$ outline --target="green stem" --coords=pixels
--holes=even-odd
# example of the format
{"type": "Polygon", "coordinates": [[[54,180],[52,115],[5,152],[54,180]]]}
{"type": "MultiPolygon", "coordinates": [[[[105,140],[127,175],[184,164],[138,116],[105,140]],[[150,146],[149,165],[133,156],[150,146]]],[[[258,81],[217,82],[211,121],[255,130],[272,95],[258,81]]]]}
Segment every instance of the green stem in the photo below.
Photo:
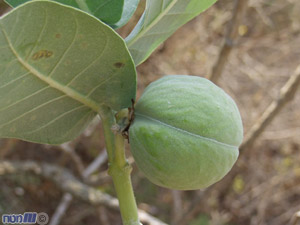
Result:
{"type": "Polygon", "coordinates": [[[101,113],[102,124],[104,132],[109,161],[109,173],[113,180],[119,202],[120,211],[124,225],[141,225],[138,218],[138,214],[136,202],[134,196],[130,175],[132,170],[132,168],[128,163],[125,156],[124,147],[124,139],[121,134],[117,133],[115,135],[111,129],[114,124],[115,126],[115,119],[111,110],[109,109],[103,109],[101,113]]]}

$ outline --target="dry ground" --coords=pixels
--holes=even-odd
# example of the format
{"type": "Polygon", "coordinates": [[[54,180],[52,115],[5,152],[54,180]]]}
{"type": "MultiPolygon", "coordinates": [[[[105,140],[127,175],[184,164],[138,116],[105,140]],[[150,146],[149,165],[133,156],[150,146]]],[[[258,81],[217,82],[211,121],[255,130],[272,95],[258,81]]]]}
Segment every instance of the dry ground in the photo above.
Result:
{"type": "MultiPolygon", "coordinates": [[[[260,136],[252,147],[241,154],[236,166],[237,174],[230,174],[223,180],[204,191],[177,192],[157,187],[146,180],[136,167],[133,172],[133,182],[139,207],[171,224],[208,225],[283,225],[292,224],[293,215],[300,210],[300,92],[298,91],[292,101],[287,104],[260,136]]],[[[280,89],[300,63],[300,2],[296,0],[252,0],[249,4],[245,17],[240,23],[238,39],[234,43],[233,51],[218,83],[236,101],[241,113],[246,133],[271,102],[278,97],[280,89]]],[[[206,77],[218,55],[227,25],[231,17],[233,1],[220,0],[216,5],[181,28],[169,39],[144,63],[138,67],[138,96],[142,93],[143,89],[151,82],[166,74],[188,74],[206,77]]],[[[0,176],[0,215],[4,212],[44,211],[52,216],[63,194],[61,190],[50,181],[30,174],[0,176]]],[[[67,154],[59,148],[33,144],[15,140],[0,140],[0,159],[13,160],[11,159],[44,161],[66,167],[78,175],[78,169],[67,154]]],[[[67,212],[61,224],[81,225],[110,224],[120,224],[119,218],[115,212],[104,208],[96,209],[76,199],[67,212]]],[[[93,133],[84,135],[76,140],[73,145],[84,166],[88,165],[104,147],[100,125],[93,133]]],[[[102,181],[101,190],[114,195],[111,181],[103,172],[101,176],[102,181]]],[[[128,32],[129,26],[119,31],[123,36],[128,32]]],[[[105,171],[105,164],[100,170],[105,171]]]]}

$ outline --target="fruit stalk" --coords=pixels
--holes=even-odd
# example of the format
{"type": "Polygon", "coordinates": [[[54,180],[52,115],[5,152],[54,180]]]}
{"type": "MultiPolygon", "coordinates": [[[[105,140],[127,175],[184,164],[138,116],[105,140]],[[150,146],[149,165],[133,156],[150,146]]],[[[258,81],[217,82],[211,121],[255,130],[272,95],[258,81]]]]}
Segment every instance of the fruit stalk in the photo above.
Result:
{"type": "Polygon", "coordinates": [[[106,145],[109,161],[109,167],[108,174],[112,177],[115,188],[119,202],[120,211],[124,225],[141,225],[138,218],[138,214],[136,202],[134,196],[131,180],[130,173],[131,175],[132,168],[127,161],[125,156],[124,145],[124,139],[121,134],[117,133],[113,133],[112,126],[115,125],[115,119],[111,110],[110,109],[106,109],[101,111],[100,115],[101,115],[103,129],[104,131],[106,145]]]}

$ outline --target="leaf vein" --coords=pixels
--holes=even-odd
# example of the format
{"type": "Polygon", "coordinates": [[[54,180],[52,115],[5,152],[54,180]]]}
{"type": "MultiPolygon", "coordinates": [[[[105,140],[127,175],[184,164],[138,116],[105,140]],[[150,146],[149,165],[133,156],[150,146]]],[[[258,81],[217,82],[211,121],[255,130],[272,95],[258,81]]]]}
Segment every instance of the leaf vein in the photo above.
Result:
{"type": "Polygon", "coordinates": [[[94,14],[101,8],[110,2],[112,1],[110,0],[107,1],[101,4],[94,10],[93,14],[94,14]]]}
{"type": "MultiPolygon", "coordinates": [[[[20,37],[23,37],[22,33],[23,35],[23,33],[26,29],[24,28],[27,26],[23,25],[22,28],[22,30],[18,32],[18,34],[15,39],[15,43],[14,44],[18,43],[20,37]]],[[[32,14],[30,10],[28,13],[28,15],[31,15],[32,14]]],[[[7,36],[9,37],[8,34],[7,36]]]]}
{"type": "Polygon", "coordinates": [[[46,128],[57,121],[61,118],[81,108],[86,107],[85,105],[80,105],[82,106],[77,107],[63,113],[59,116],[49,121],[49,122],[42,126],[32,131],[28,132],[25,133],[27,134],[31,134],[35,132],[39,131],[45,128],[46,128]]]}
{"type": "Polygon", "coordinates": [[[31,50],[25,59],[25,61],[26,63],[28,59],[32,53],[35,48],[36,48],[37,44],[40,40],[42,35],[47,23],[47,13],[45,9],[44,10],[44,16],[45,14],[44,19],[43,26],[38,37],[38,38],[33,46],[31,50]]]}
{"type": "Polygon", "coordinates": [[[17,105],[17,104],[22,102],[29,98],[34,96],[38,94],[46,89],[50,88],[50,86],[47,86],[43,88],[38,90],[38,91],[35,92],[29,95],[28,95],[25,97],[13,103],[12,104],[0,109],[0,112],[5,110],[13,106],[17,105]]]}
{"type": "Polygon", "coordinates": [[[9,46],[7,45],[5,46],[0,46],[0,50],[1,49],[9,48],[9,46]]]}
{"type": "Polygon", "coordinates": [[[165,32],[160,32],[145,34],[143,37],[143,38],[148,37],[155,36],[159,35],[159,36],[164,34],[168,34],[172,32],[173,31],[163,31],[165,32]]]}
{"type": "Polygon", "coordinates": [[[45,76],[23,60],[18,54],[14,48],[7,35],[6,32],[2,26],[1,22],[0,25],[1,30],[5,37],[7,42],[9,45],[12,52],[18,60],[20,64],[32,74],[47,84],[51,86],[51,87],[60,91],[71,98],[75,99],[75,100],[80,102],[85,105],[86,105],[98,113],[99,109],[99,107],[97,103],[90,99],[86,99],[83,95],[77,92],[73,89],[66,87],[54,80],[50,78],[45,76]]]}
{"type": "Polygon", "coordinates": [[[64,58],[65,56],[69,51],[72,47],[75,42],[78,32],[78,22],[75,16],[72,14],[73,17],[76,25],[76,28],[73,39],[69,46],[68,47],[62,55],[61,57],[53,68],[51,72],[48,75],[49,78],[51,78],[51,77],[64,58]]]}
{"type": "Polygon", "coordinates": [[[14,24],[12,28],[11,29],[9,36],[11,36],[11,33],[12,35],[14,31],[17,23],[19,22],[19,11],[16,11],[16,21],[15,19],[14,24]]]}
{"type": "Polygon", "coordinates": [[[93,111],[88,111],[87,113],[83,115],[81,119],[80,119],[75,123],[72,125],[72,128],[71,126],[69,130],[68,128],[68,131],[64,134],[62,138],[66,137],[72,130],[72,129],[78,125],[82,120],[86,118],[89,114],[94,113],[93,111]]]}
{"type": "Polygon", "coordinates": [[[10,64],[12,64],[16,61],[19,61],[15,59],[13,60],[12,60],[8,63],[6,63],[0,64],[1,65],[5,64],[4,65],[6,64],[6,69],[0,73],[1,74],[5,74],[7,71],[12,65],[10,64]]]}
{"type": "Polygon", "coordinates": [[[23,74],[17,78],[13,80],[12,80],[9,82],[1,86],[0,85],[0,89],[1,89],[15,82],[20,79],[25,77],[26,76],[30,74],[28,71],[27,73],[23,74]]]}
{"type": "Polygon", "coordinates": [[[113,78],[117,75],[119,74],[117,73],[114,74],[110,76],[106,79],[104,80],[91,90],[86,96],[87,97],[88,97],[95,91],[104,84],[108,81],[113,78]]]}
{"type": "Polygon", "coordinates": [[[97,59],[95,59],[84,69],[73,77],[66,85],[67,87],[71,85],[73,81],[74,81],[79,77],[83,74],[81,73],[83,73],[93,65],[94,65],[95,62],[99,60],[98,59],[102,57],[102,56],[105,51],[108,44],[107,43],[107,37],[106,37],[104,49],[103,47],[103,50],[98,57],[95,58],[97,59]]]}
{"type": "Polygon", "coordinates": [[[64,98],[68,97],[66,95],[62,95],[62,96],[57,97],[46,102],[26,112],[11,120],[3,124],[0,124],[0,129],[6,125],[7,125],[27,115],[28,114],[33,112],[39,109],[40,108],[41,108],[48,104],[56,101],[62,99],[60,98],[64,98]]]}
{"type": "Polygon", "coordinates": [[[127,43],[128,47],[130,48],[131,44],[132,45],[146,33],[150,30],[168,13],[177,2],[179,0],[174,0],[173,2],[169,3],[169,4],[159,16],[156,17],[149,25],[149,26],[140,31],[134,38],[127,43]]]}

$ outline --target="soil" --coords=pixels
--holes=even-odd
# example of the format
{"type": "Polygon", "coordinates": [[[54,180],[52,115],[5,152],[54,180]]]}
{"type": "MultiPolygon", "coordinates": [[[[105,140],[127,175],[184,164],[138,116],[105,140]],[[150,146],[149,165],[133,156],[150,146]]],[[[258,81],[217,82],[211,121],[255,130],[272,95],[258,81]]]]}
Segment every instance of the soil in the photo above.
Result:
{"type": "MultiPolygon", "coordinates": [[[[282,110],[259,137],[251,148],[241,154],[236,165],[238,172],[229,184],[225,179],[205,190],[178,192],[157,187],[146,180],[134,165],[132,178],[137,201],[140,208],[170,224],[209,225],[245,225],[290,225],[295,213],[300,210],[300,94],[299,90],[294,97],[282,110]]],[[[233,43],[233,49],[218,83],[236,102],[241,112],[245,135],[269,105],[278,98],[281,88],[289,78],[300,62],[300,2],[296,0],[283,1],[279,0],[252,0],[249,5],[244,19],[240,22],[238,38],[233,43]]],[[[150,58],[138,67],[138,98],[142,93],[145,87],[153,81],[167,74],[185,74],[206,77],[218,56],[231,15],[234,1],[222,0],[178,30],[152,54],[150,58]]],[[[52,216],[64,193],[53,182],[31,174],[19,175],[5,175],[0,177],[0,214],[7,212],[20,213],[28,211],[46,212],[52,216]]],[[[31,160],[50,163],[67,168],[78,176],[78,170],[68,155],[58,147],[39,145],[16,140],[2,139],[0,143],[0,160],[31,160]]],[[[79,200],[74,200],[60,224],[75,225],[120,224],[120,217],[116,212],[105,208],[97,209],[79,200]]],[[[95,124],[90,134],[86,133],[74,141],[72,145],[85,167],[105,148],[100,124],[95,124]]],[[[111,180],[106,174],[102,173],[103,182],[99,189],[110,194],[115,195],[111,180]]],[[[119,31],[122,36],[126,36],[139,16],[139,11],[136,17],[131,20],[130,24],[119,31]]],[[[0,0],[0,13],[4,12],[3,4],[0,0]]],[[[108,166],[102,165],[101,171],[105,172],[108,166]]],[[[132,161],[129,150],[128,159],[132,161]]]]}

